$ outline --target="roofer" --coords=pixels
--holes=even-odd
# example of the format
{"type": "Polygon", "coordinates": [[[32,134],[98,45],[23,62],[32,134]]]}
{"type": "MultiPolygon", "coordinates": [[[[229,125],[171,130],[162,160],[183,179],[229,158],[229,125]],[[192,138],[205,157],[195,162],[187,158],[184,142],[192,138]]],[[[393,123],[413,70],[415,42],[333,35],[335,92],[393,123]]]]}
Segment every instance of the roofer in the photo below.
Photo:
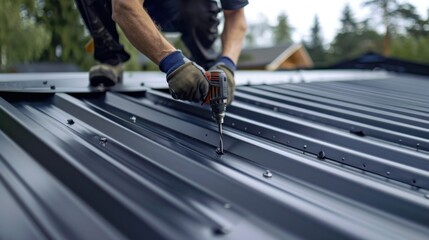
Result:
{"type": "Polygon", "coordinates": [[[101,84],[105,86],[112,86],[122,81],[123,63],[129,60],[130,56],[119,42],[119,38],[116,28],[116,22],[133,45],[151,60],[159,66],[160,70],[166,74],[170,92],[175,93],[175,98],[198,102],[207,94],[208,86],[203,69],[217,68],[223,70],[228,76],[229,85],[228,100],[232,100],[235,84],[234,73],[246,30],[246,24],[243,7],[248,4],[248,0],[220,0],[225,20],[221,37],[222,49],[220,53],[215,51],[214,44],[219,35],[218,30],[219,21],[217,15],[221,11],[216,0],[76,0],[77,6],[94,41],[94,58],[101,64],[91,67],[89,76],[91,86],[97,86],[101,84]],[[167,41],[160,32],[159,28],[166,32],[181,32],[181,38],[191,53],[192,62],[167,41]]]}

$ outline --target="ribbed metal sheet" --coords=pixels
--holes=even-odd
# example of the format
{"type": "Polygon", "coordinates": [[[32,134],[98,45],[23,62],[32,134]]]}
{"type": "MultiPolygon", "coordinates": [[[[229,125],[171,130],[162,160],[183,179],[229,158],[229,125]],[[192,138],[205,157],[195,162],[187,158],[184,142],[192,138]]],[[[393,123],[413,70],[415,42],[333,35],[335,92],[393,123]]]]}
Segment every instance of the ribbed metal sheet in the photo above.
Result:
{"type": "Polygon", "coordinates": [[[228,108],[224,136],[226,155],[219,156],[214,152],[218,142],[217,128],[206,106],[175,101],[164,91],[140,87],[138,92],[108,92],[74,91],[70,93],[38,93],[0,92],[0,239],[296,239],[427,239],[429,235],[429,108],[429,79],[395,74],[381,79],[362,80],[356,75],[356,80],[244,86],[237,87],[235,102],[228,108]]]}

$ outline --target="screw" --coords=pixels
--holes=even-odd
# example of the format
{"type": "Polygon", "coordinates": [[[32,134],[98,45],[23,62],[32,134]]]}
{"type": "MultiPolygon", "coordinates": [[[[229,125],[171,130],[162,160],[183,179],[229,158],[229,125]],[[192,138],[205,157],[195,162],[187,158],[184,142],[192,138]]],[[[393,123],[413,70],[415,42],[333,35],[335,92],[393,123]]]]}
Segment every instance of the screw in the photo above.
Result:
{"type": "Polygon", "coordinates": [[[144,86],[145,84],[143,81],[140,85],[140,86],[144,86]]]}
{"type": "Polygon", "coordinates": [[[129,118],[131,119],[130,120],[134,123],[136,123],[136,118],[137,117],[133,116],[129,118]]]}
{"type": "Polygon", "coordinates": [[[318,154],[318,158],[321,159],[325,159],[326,155],[324,151],[320,151],[318,154]]]}
{"type": "Polygon", "coordinates": [[[217,235],[224,235],[229,233],[231,231],[228,228],[221,226],[217,227],[213,230],[213,232],[216,236],[217,235]]]}
{"type": "Polygon", "coordinates": [[[50,88],[51,90],[55,90],[56,86],[55,88],[55,85],[51,85],[50,88]]]}
{"type": "Polygon", "coordinates": [[[387,171],[386,174],[387,175],[389,176],[391,174],[390,171],[387,171]]]}
{"type": "Polygon", "coordinates": [[[101,143],[106,144],[107,142],[107,138],[105,137],[100,137],[99,139],[101,143]]]}
{"type": "Polygon", "coordinates": [[[216,151],[217,155],[223,155],[224,154],[223,150],[222,152],[220,148],[216,148],[215,153],[216,151]]]}
{"type": "Polygon", "coordinates": [[[46,81],[41,82],[45,85],[49,82],[47,81],[46,81]]]}
{"type": "Polygon", "coordinates": [[[347,159],[344,157],[343,156],[341,160],[344,161],[347,159]]]}
{"type": "Polygon", "coordinates": [[[269,171],[271,170],[266,170],[263,174],[264,177],[267,178],[271,178],[273,176],[271,172],[269,171]]]}
{"type": "Polygon", "coordinates": [[[417,143],[416,146],[418,149],[420,147],[420,143],[417,143]]]}
{"type": "Polygon", "coordinates": [[[303,148],[306,149],[307,147],[307,145],[304,145],[303,148]]]}
{"type": "Polygon", "coordinates": [[[72,125],[75,123],[73,119],[68,119],[67,122],[67,124],[72,125]]]}

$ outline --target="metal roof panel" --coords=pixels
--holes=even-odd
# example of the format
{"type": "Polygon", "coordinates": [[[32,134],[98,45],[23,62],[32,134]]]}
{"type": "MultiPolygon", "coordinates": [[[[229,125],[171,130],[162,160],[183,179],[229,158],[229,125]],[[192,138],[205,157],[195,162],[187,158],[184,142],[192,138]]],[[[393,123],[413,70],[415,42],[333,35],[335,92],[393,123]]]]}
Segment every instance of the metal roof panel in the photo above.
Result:
{"type": "MultiPolygon", "coordinates": [[[[50,78],[59,87],[52,91],[33,93],[3,89],[0,93],[0,206],[0,238],[63,239],[139,239],[143,238],[160,239],[316,239],[426,239],[429,233],[429,146],[427,94],[429,79],[405,75],[374,75],[372,80],[361,80],[358,75],[346,81],[317,81],[316,76],[309,73],[312,82],[238,86],[236,99],[228,109],[225,124],[224,138],[226,155],[216,155],[217,129],[206,106],[173,100],[166,92],[142,86],[132,91],[125,87],[121,92],[94,91],[83,85],[73,86],[75,92],[59,92],[65,79],[50,78]]],[[[22,86],[16,77],[5,85],[20,90],[22,86]]],[[[371,73],[365,73],[363,78],[371,79],[371,73]]]]}

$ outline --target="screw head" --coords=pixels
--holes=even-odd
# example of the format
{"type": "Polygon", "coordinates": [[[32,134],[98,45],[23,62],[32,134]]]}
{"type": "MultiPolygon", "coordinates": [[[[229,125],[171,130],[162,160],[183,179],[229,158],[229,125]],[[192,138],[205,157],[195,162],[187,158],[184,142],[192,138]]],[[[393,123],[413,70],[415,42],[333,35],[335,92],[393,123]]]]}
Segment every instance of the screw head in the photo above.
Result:
{"type": "Polygon", "coordinates": [[[73,119],[68,119],[67,122],[67,124],[72,125],[75,123],[73,119]]]}
{"type": "Polygon", "coordinates": [[[271,170],[266,170],[263,174],[264,177],[267,178],[272,178],[273,174],[269,171],[271,170]]]}
{"type": "Polygon", "coordinates": [[[218,149],[217,147],[215,151],[218,156],[223,155],[224,154],[224,150],[223,152],[218,146],[218,149]]]}
{"type": "Polygon", "coordinates": [[[41,82],[45,85],[49,82],[45,80],[46,81],[41,82]]]}
{"type": "Polygon", "coordinates": [[[230,231],[231,230],[227,228],[222,226],[220,226],[218,227],[214,229],[213,228],[213,233],[216,235],[224,235],[229,233],[230,231]]]}
{"type": "Polygon", "coordinates": [[[326,155],[324,151],[319,151],[318,156],[316,156],[320,159],[325,159],[326,157],[326,155]]]}
{"type": "Polygon", "coordinates": [[[304,145],[303,148],[306,149],[307,147],[307,145],[304,145]]]}
{"type": "Polygon", "coordinates": [[[136,118],[137,117],[133,116],[129,118],[131,119],[130,120],[134,123],[136,123],[136,118]]]}
{"type": "Polygon", "coordinates": [[[106,142],[107,144],[107,138],[105,137],[100,137],[99,139],[101,143],[105,144],[106,142]]]}
{"type": "Polygon", "coordinates": [[[55,90],[56,86],[55,88],[55,85],[51,85],[50,88],[51,90],[55,90]]]}

